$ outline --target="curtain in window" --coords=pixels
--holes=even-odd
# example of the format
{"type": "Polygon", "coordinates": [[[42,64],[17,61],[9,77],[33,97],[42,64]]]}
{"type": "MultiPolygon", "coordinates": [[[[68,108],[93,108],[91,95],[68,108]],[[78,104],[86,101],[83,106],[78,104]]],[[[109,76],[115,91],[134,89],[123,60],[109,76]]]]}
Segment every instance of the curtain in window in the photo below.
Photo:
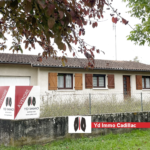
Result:
{"type": "Polygon", "coordinates": [[[142,88],[144,88],[144,78],[142,78],[142,88]]]}
{"type": "Polygon", "coordinates": [[[148,78],[146,78],[146,88],[150,88],[150,79],[148,78]]]}
{"type": "Polygon", "coordinates": [[[71,88],[72,87],[71,83],[72,83],[71,79],[71,75],[66,75],[66,88],[71,88]]]}
{"type": "Polygon", "coordinates": [[[104,77],[99,77],[99,85],[100,87],[104,87],[104,77]]]}
{"type": "Polygon", "coordinates": [[[64,76],[62,75],[60,76],[59,74],[58,79],[58,88],[64,88],[64,76]]]}
{"type": "Polygon", "coordinates": [[[93,86],[97,86],[97,77],[93,77],[93,86]]]}

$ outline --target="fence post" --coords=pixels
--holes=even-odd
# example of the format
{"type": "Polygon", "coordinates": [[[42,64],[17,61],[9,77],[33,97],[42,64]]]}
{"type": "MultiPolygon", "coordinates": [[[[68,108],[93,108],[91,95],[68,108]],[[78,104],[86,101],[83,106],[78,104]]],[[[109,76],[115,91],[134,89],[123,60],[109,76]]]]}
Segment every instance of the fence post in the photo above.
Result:
{"type": "Polygon", "coordinates": [[[142,95],[142,91],[141,93],[141,110],[143,113],[143,106],[142,95]]]}
{"type": "Polygon", "coordinates": [[[91,115],[91,94],[89,92],[89,112],[91,115]]]}

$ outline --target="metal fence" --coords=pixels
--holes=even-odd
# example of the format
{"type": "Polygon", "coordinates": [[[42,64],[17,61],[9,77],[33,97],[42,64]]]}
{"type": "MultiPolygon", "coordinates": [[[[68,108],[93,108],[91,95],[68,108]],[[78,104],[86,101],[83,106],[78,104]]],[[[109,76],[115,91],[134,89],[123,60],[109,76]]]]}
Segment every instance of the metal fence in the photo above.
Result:
{"type": "Polygon", "coordinates": [[[94,93],[68,94],[60,94],[56,93],[58,94],[53,94],[41,95],[41,117],[51,117],[58,116],[79,115],[97,114],[110,113],[131,112],[135,112],[150,111],[150,93],[134,93],[130,96],[126,96],[125,98],[123,93],[108,93],[110,94],[104,93],[100,93],[92,94],[94,93]]]}

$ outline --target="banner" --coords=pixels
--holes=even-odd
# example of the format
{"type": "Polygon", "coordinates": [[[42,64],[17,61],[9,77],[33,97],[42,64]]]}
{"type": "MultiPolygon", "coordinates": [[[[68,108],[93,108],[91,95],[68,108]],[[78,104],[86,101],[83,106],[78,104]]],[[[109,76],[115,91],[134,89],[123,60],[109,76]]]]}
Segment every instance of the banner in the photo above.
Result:
{"type": "Polygon", "coordinates": [[[15,92],[14,94],[15,90],[15,87],[13,86],[0,86],[0,118],[5,119],[14,119],[14,109],[15,99],[14,101],[15,97],[15,92]]]}
{"type": "Polygon", "coordinates": [[[35,118],[39,118],[40,114],[40,87],[38,86],[0,86],[0,118],[3,119],[24,119],[35,118]]]}
{"type": "Polygon", "coordinates": [[[150,122],[92,122],[92,128],[150,128],[150,122]]]}
{"type": "Polygon", "coordinates": [[[22,119],[35,118],[39,118],[40,114],[40,87],[38,86],[16,86],[15,89],[15,108],[14,119],[22,119]]]}
{"type": "Polygon", "coordinates": [[[91,116],[69,116],[68,119],[69,119],[68,126],[68,133],[91,133],[91,116]]]}
{"type": "Polygon", "coordinates": [[[94,128],[100,128],[98,129],[107,128],[150,128],[150,122],[91,122],[91,116],[69,116],[68,119],[68,133],[91,133],[93,127],[94,128]]]}

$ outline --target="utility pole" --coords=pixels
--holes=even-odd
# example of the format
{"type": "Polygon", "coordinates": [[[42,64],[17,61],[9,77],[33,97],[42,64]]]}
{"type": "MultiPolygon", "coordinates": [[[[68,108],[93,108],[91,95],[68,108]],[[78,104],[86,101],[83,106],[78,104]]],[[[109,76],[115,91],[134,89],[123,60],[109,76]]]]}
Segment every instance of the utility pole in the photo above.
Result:
{"type": "Polygon", "coordinates": [[[117,60],[117,49],[116,36],[116,25],[117,24],[113,23],[113,30],[115,30],[115,60],[117,60]]]}

